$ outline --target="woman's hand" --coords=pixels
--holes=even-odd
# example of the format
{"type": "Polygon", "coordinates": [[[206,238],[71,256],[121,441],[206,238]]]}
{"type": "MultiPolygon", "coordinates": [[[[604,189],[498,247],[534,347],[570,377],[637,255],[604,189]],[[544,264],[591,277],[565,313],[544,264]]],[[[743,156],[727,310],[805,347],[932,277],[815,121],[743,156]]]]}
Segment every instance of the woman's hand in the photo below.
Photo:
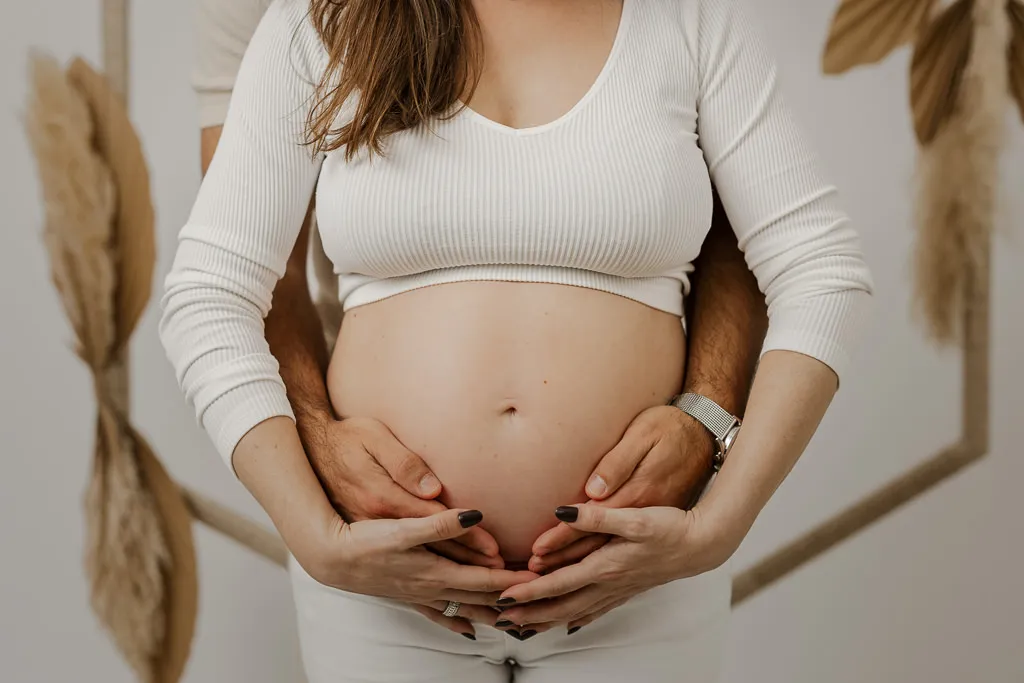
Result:
{"type": "Polygon", "coordinates": [[[700,504],[690,512],[673,507],[613,509],[590,503],[577,506],[562,507],[555,513],[559,519],[575,530],[613,536],[612,540],[590,554],[577,564],[566,566],[530,582],[515,585],[502,593],[499,603],[513,605],[503,611],[502,618],[529,630],[531,624],[566,623],[571,631],[592,621],[636,595],[661,584],[710,571],[724,563],[738,547],[741,537],[724,528],[718,528],[702,513],[700,504]]]}
{"type": "Polygon", "coordinates": [[[351,592],[390,598],[406,602],[422,604],[440,600],[482,605],[494,605],[500,592],[517,583],[537,578],[537,574],[461,565],[426,550],[425,545],[458,538],[482,520],[482,513],[475,510],[448,510],[427,517],[392,520],[369,520],[346,524],[340,518],[319,542],[319,549],[297,558],[314,578],[323,584],[351,592]]]}
{"type": "MultiPolygon", "coordinates": [[[[672,406],[656,406],[640,413],[631,423],[618,443],[598,464],[586,485],[587,494],[595,504],[612,508],[641,508],[655,506],[691,507],[711,475],[714,443],[706,428],[684,412],[672,406]]],[[[608,541],[608,536],[589,532],[560,523],[540,536],[534,544],[529,569],[538,573],[547,572],[579,561],[608,541]]]]}
{"type": "MultiPolygon", "coordinates": [[[[292,555],[309,575],[322,584],[352,592],[391,598],[424,606],[450,600],[478,606],[494,605],[500,592],[520,582],[538,578],[538,574],[457,564],[426,549],[424,545],[460,538],[482,520],[481,512],[469,510],[447,510],[425,517],[394,520],[369,520],[346,524],[328,500],[305,455],[294,423],[285,416],[276,416],[259,423],[240,440],[231,458],[238,477],[268,514],[292,555]]],[[[464,620],[451,630],[472,633],[472,627],[464,620]]]]}
{"type": "MultiPolygon", "coordinates": [[[[310,416],[298,412],[297,423],[311,465],[336,510],[350,523],[366,520],[424,517],[446,510],[445,505],[434,499],[441,493],[442,484],[419,456],[405,447],[386,425],[377,420],[366,418],[349,418],[339,421],[328,415],[310,416]]],[[[505,567],[497,543],[483,528],[472,527],[455,539],[430,544],[432,550],[456,562],[500,569],[505,567]]]]}
{"type": "Polygon", "coordinates": [[[346,591],[393,599],[411,604],[425,616],[456,632],[474,634],[471,619],[493,625],[499,614],[494,608],[501,592],[517,584],[538,578],[537,574],[461,565],[427,550],[424,546],[461,537],[482,520],[482,514],[475,510],[448,510],[428,517],[396,520],[368,520],[346,525],[339,517],[322,539],[296,558],[311,576],[320,583],[346,591]],[[448,618],[436,613],[443,609],[448,600],[463,603],[457,618],[448,618]]]}

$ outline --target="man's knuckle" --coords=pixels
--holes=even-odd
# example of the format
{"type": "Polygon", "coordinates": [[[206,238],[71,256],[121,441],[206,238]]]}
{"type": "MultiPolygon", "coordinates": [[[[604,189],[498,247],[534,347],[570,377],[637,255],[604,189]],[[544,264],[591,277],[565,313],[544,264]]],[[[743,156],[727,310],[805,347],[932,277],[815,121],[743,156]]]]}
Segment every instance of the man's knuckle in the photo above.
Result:
{"type": "Polygon", "coordinates": [[[391,507],[384,497],[379,494],[373,493],[367,493],[363,503],[364,508],[373,518],[385,518],[390,512],[391,507]]]}
{"type": "Polygon", "coordinates": [[[659,421],[652,418],[650,415],[646,414],[637,419],[634,425],[637,436],[646,439],[659,432],[660,428],[659,421]]]}
{"type": "Polygon", "coordinates": [[[399,458],[396,470],[396,475],[400,478],[415,478],[421,472],[422,468],[419,459],[411,453],[403,453],[399,458]]]}

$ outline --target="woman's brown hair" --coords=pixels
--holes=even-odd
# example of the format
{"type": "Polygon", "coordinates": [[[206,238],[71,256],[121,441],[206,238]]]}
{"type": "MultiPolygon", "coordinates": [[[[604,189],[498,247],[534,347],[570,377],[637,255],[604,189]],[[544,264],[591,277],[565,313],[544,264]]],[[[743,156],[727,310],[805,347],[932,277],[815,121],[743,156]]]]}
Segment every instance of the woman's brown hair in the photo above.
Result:
{"type": "Polygon", "coordinates": [[[310,17],[329,56],[327,68],[316,88],[306,127],[307,142],[319,153],[346,147],[345,158],[350,161],[363,145],[378,154],[383,154],[382,140],[389,135],[449,114],[460,97],[474,89],[479,71],[479,28],[469,0],[311,0],[310,17]],[[355,95],[354,115],[347,121],[337,122],[343,106],[355,95]]]}

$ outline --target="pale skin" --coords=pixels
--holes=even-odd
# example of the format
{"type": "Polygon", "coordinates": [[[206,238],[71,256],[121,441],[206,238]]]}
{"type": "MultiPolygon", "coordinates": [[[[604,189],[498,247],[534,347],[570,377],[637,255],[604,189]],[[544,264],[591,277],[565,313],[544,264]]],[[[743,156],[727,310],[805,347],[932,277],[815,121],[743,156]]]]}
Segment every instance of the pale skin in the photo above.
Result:
{"type": "MultiPolygon", "coordinates": [[[[744,431],[710,494],[686,512],[707,479],[712,443],[705,429],[677,409],[662,406],[642,412],[597,468],[577,522],[560,524],[536,540],[528,571],[506,571],[493,538],[475,525],[464,530],[457,518],[465,510],[448,510],[435,499],[443,484],[381,424],[362,419],[335,420],[323,380],[328,356],[305,278],[306,230],[296,244],[287,272],[277,287],[265,329],[286,383],[298,422],[276,417],[257,426],[239,442],[232,460],[238,476],[267,511],[300,564],[320,582],[352,591],[397,598],[414,604],[428,618],[456,632],[473,635],[472,622],[498,623],[523,635],[561,625],[573,628],[588,623],[633,595],[665,581],[710,570],[730,556],[764,504],[798,458],[835,392],[835,375],[821,362],[789,352],[771,352],[763,358],[747,409],[744,431]],[[448,619],[439,613],[447,599],[464,603],[459,619],[448,619]],[[500,614],[492,608],[501,596],[516,603],[500,614]]],[[[570,107],[599,71],[616,29],[618,12],[555,11],[543,3],[476,2],[489,60],[470,105],[481,114],[515,128],[550,121],[570,107]],[[523,55],[514,48],[525,34],[546,47],[523,55]],[[557,62],[581,65],[576,73],[563,73],[547,67],[557,62]]],[[[697,265],[689,314],[689,354],[684,389],[707,395],[729,410],[742,415],[765,325],[764,303],[719,206],[697,265]]],[[[220,129],[205,129],[202,137],[204,169],[216,146],[220,129]]]]}

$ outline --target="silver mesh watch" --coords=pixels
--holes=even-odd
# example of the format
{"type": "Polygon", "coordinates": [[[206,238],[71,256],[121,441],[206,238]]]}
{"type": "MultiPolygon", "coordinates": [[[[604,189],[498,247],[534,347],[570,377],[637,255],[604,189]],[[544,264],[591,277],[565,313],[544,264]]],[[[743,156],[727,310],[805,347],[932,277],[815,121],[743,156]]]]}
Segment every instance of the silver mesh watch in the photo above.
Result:
{"type": "Polygon", "coordinates": [[[715,439],[717,451],[713,457],[713,467],[716,472],[720,469],[741,427],[741,420],[724,409],[711,399],[695,393],[685,393],[673,398],[670,404],[686,413],[706,427],[715,439]]]}

